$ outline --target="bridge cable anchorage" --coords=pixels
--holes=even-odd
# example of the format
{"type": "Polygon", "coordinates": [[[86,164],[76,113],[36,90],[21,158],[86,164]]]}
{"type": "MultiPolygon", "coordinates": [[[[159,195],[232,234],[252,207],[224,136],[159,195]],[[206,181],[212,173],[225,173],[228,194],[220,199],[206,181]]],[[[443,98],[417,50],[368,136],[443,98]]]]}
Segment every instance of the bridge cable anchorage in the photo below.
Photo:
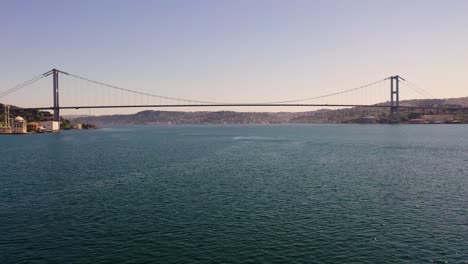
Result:
{"type": "MultiPolygon", "coordinates": [[[[86,81],[103,86],[114,89],[131,93],[136,94],[152,97],[177,101],[182,102],[187,102],[205,104],[225,104],[227,103],[217,102],[204,101],[198,100],[194,100],[179,98],[164,96],[133,90],[111,85],[96,81],[76,75],[70,73],[66,73],[67,75],[86,81]]],[[[59,71],[62,73],[64,72],[59,71]]]]}
{"type": "Polygon", "coordinates": [[[422,95],[432,99],[436,99],[436,97],[432,95],[432,94],[421,88],[415,84],[407,80],[404,80],[405,85],[409,88],[412,89],[420,94],[423,93],[422,95]]]}
{"type": "Polygon", "coordinates": [[[263,104],[281,104],[298,102],[311,100],[324,98],[343,94],[350,92],[355,91],[369,87],[373,85],[378,84],[390,78],[386,78],[368,84],[353,88],[329,94],[314,97],[299,99],[288,100],[284,101],[268,102],[260,103],[263,104]]]}
{"type": "Polygon", "coordinates": [[[47,73],[40,75],[31,79],[27,81],[17,85],[5,91],[0,93],[0,98],[10,94],[28,86],[31,84],[36,82],[50,75],[50,74],[48,71],[47,73]]]}

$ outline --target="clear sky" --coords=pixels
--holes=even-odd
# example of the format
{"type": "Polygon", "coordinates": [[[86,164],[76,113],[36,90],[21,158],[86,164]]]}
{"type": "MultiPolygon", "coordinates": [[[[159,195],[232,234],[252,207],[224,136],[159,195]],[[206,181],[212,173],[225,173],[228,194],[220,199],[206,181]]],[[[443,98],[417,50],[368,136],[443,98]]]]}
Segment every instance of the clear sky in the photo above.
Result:
{"type": "Polygon", "coordinates": [[[364,0],[322,1],[302,0],[240,0],[230,1],[212,0],[120,1],[116,0],[98,1],[28,1],[0,1],[0,92],[54,67],[89,78],[132,89],[170,96],[213,101],[238,102],[274,101],[314,96],[354,87],[392,75],[399,74],[438,97],[468,97],[468,1],[394,0],[390,1],[364,0]]]}

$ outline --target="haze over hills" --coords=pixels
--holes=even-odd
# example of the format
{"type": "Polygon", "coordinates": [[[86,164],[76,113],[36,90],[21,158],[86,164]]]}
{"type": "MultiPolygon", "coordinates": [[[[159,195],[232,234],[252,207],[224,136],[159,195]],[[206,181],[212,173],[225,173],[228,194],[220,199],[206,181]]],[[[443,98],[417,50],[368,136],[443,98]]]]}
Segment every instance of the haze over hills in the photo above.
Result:
{"type": "MultiPolygon", "coordinates": [[[[376,123],[390,123],[390,114],[387,108],[347,108],[338,110],[324,109],[314,111],[298,112],[248,112],[218,111],[214,112],[206,111],[185,112],[177,111],[155,111],[149,110],[127,115],[111,115],[72,117],[72,120],[99,125],[141,125],[164,124],[268,124],[291,123],[360,123],[363,117],[373,117],[376,123]]],[[[468,97],[460,98],[438,99],[409,100],[400,101],[400,105],[407,106],[451,106],[468,107],[468,97]]],[[[424,114],[454,114],[460,122],[468,122],[467,113],[456,113],[446,110],[436,111],[406,110],[401,112],[401,120],[406,121],[410,119],[416,118],[424,114]]]]}

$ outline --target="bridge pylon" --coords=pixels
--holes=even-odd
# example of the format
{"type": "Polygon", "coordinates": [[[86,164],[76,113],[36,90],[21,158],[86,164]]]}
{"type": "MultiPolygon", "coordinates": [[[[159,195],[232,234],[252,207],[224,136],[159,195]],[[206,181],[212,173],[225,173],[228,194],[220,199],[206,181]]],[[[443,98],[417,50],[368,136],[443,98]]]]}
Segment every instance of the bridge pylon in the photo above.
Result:
{"type": "Polygon", "coordinates": [[[392,76],[388,79],[390,79],[390,86],[391,90],[390,97],[390,106],[391,116],[392,122],[398,123],[400,120],[399,111],[400,113],[399,96],[399,81],[404,79],[398,75],[394,76],[392,76]]]}
{"type": "Polygon", "coordinates": [[[60,114],[59,95],[59,71],[56,69],[52,69],[53,83],[53,101],[54,121],[60,122],[60,114]]]}

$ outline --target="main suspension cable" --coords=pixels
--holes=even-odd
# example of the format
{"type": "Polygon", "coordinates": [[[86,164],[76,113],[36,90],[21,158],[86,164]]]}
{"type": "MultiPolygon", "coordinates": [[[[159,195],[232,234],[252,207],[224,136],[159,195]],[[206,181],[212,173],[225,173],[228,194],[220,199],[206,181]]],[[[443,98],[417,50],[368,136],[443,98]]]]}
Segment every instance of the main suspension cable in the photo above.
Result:
{"type": "Polygon", "coordinates": [[[0,93],[0,98],[5,96],[22,89],[33,83],[34,83],[47,76],[48,76],[47,73],[33,78],[27,81],[17,85],[5,91],[0,93]]]}
{"type": "Polygon", "coordinates": [[[96,81],[76,75],[68,73],[64,73],[66,74],[73,77],[86,81],[96,84],[104,86],[110,88],[127,92],[131,93],[136,94],[147,96],[164,99],[173,100],[183,102],[199,103],[204,104],[224,104],[220,102],[215,102],[196,100],[185,99],[172,97],[164,96],[143,92],[138,91],[124,88],[112,85],[111,85],[96,81]]]}
{"type": "Polygon", "coordinates": [[[264,103],[266,104],[280,104],[298,102],[311,100],[324,98],[333,96],[343,94],[350,92],[355,91],[366,88],[384,81],[388,78],[386,78],[378,81],[377,81],[364,85],[350,89],[349,89],[342,91],[329,94],[313,97],[300,99],[296,99],[283,101],[269,102],[264,103]]]}

